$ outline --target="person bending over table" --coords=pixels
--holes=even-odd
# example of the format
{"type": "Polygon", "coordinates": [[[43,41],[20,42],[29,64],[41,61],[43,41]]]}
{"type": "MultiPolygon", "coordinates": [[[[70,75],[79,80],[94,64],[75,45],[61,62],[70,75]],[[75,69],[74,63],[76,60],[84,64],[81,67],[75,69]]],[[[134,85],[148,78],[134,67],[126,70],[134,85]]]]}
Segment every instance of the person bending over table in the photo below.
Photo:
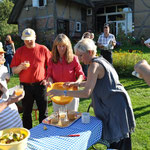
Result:
{"type": "Polygon", "coordinates": [[[16,106],[15,102],[17,102],[21,100],[24,96],[24,92],[19,96],[15,96],[15,94],[14,94],[7,99],[3,99],[2,96],[6,91],[7,89],[5,81],[0,79],[0,130],[6,129],[9,128],[18,127],[22,127],[22,121],[18,112],[17,106],[16,106]]]}
{"type": "Polygon", "coordinates": [[[139,75],[143,80],[144,78],[144,80],[150,87],[150,66],[146,60],[142,60],[138,62],[134,67],[135,71],[140,74],[139,75]]]}
{"type": "Polygon", "coordinates": [[[103,124],[102,139],[107,140],[110,144],[109,148],[123,150],[131,150],[131,134],[135,127],[135,120],[132,107],[130,98],[127,92],[119,81],[119,77],[118,77],[117,73],[112,65],[102,57],[96,57],[97,48],[94,42],[90,39],[87,38],[80,41],[76,44],[74,48],[75,52],[79,59],[81,61],[85,64],[89,64],[88,72],[87,81],[80,83],[72,83],[68,84],[69,86],[73,85],[80,86],[78,85],[85,87],[79,91],[70,91],[52,90],[47,93],[47,95],[51,95],[50,97],[63,95],[67,96],[71,96],[83,98],[88,98],[91,94],[92,101],[92,105],[94,109],[95,116],[101,120],[102,120],[103,124]]]}
{"type": "MultiPolygon", "coordinates": [[[[52,53],[52,57],[49,62],[47,80],[50,85],[55,82],[70,82],[81,83],[84,78],[85,80],[84,72],[83,74],[82,68],[80,64],[77,56],[73,54],[72,46],[70,41],[68,37],[64,34],[59,34],[56,38],[53,44],[52,53]]],[[[73,110],[78,111],[79,103],[79,98],[74,98],[72,102],[66,105],[68,110],[73,110]]],[[[60,105],[56,104],[53,102],[53,107],[54,111],[58,111],[60,105]]]]}
{"type": "Polygon", "coordinates": [[[47,71],[46,71],[49,60],[51,56],[51,54],[47,47],[43,45],[38,44],[35,42],[36,38],[35,30],[28,28],[22,32],[22,36],[21,39],[25,41],[24,42],[25,45],[19,48],[16,51],[11,63],[12,70],[14,74],[19,74],[20,83],[24,86],[25,94],[25,96],[22,101],[23,111],[23,126],[28,129],[32,128],[32,118],[31,113],[32,115],[32,109],[34,101],[35,99],[39,112],[39,122],[41,123],[43,119],[45,119],[48,115],[48,102],[46,94],[46,77],[47,71]]]}

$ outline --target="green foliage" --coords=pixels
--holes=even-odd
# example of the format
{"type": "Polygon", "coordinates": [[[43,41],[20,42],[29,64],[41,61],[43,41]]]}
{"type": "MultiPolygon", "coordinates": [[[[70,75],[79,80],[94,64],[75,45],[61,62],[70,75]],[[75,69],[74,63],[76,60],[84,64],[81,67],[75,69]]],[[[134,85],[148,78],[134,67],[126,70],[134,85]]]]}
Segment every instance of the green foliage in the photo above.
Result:
{"type": "Polygon", "coordinates": [[[16,34],[18,30],[17,27],[17,25],[11,25],[7,24],[7,21],[14,5],[12,1],[10,0],[4,0],[0,1],[0,36],[4,37],[3,38],[8,34],[16,34]]]}
{"type": "Polygon", "coordinates": [[[9,15],[10,14],[12,9],[14,5],[13,3],[8,0],[2,0],[0,3],[0,22],[4,20],[8,19],[9,15]]]}
{"type": "Polygon", "coordinates": [[[141,60],[145,59],[146,60],[150,63],[149,56],[150,58],[149,47],[148,49],[145,45],[144,47],[142,46],[129,46],[127,47],[122,47],[122,49],[115,49],[114,53],[113,54],[113,65],[115,68],[118,74],[122,76],[132,76],[131,74],[134,69],[134,65],[141,60]]]}

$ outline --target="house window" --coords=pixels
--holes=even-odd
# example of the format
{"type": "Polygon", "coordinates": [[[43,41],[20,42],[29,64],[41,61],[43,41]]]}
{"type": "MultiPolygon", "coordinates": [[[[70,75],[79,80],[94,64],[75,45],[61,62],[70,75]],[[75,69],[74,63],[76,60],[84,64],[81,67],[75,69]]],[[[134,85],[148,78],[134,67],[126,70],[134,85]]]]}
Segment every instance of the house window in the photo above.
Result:
{"type": "Polygon", "coordinates": [[[43,6],[47,5],[47,0],[32,0],[32,6],[35,7],[45,7],[43,6]]]}
{"type": "Polygon", "coordinates": [[[77,32],[81,32],[81,23],[80,22],[76,22],[76,30],[77,32]]]}
{"type": "Polygon", "coordinates": [[[88,16],[92,15],[92,8],[88,8],[87,10],[87,14],[88,16]]]}

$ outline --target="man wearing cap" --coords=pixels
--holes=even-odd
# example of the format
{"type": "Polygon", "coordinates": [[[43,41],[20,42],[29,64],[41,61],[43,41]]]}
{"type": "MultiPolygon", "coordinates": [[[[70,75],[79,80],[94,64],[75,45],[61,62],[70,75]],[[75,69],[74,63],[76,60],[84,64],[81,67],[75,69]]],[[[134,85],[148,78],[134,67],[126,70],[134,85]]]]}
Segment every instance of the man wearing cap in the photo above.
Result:
{"type": "Polygon", "coordinates": [[[7,88],[7,83],[10,79],[10,73],[9,75],[8,70],[6,66],[4,66],[5,61],[4,54],[5,52],[1,46],[0,48],[0,79],[4,81],[6,85],[6,89],[7,89],[6,91],[2,96],[3,99],[7,99],[9,97],[9,93],[7,88]]]}
{"type": "Polygon", "coordinates": [[[113,62],[112,55],[112,51],[114,48],[114,47],[116,44],[115,36],[113,34],[109,33],[110,31],[110,29],[109,24],[104,24],[104,33],[99,36],[97,43],[98,43],[98,47],[100,48],[101,54],[106,60],[112,64],[113,62]]]}
{"type": "Polygon", "coordinates": [[[45,83],[46,85],[46,80],[45,80],[47,72],[46,73],[46,68],[51,55],[50,51],[43,45],[38,44],[35,42],[36,38],[35,30],[28,28],[22,32],[22,36],[21,39],[25,41],[24,42],[25,45],[19,48],[16,51],[11,63],[12,70],[14,74],[19,74],[20,83],[24,86],[25,94],[25,96],[22,101],[23,111],[23,126],[28,129],[32,128],[32,109],[34,101],[35,99],[39,112],[39,122],[41,123],[43,119],[47,117],[48,113],[47,108],[47,103],[46,88],[45,83]]]}

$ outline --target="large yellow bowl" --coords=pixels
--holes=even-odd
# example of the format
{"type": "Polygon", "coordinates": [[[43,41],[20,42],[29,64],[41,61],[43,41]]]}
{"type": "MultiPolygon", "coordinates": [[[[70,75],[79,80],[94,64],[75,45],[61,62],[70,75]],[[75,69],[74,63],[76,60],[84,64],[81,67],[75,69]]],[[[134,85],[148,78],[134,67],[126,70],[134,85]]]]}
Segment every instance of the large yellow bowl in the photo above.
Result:
{"type": "MultiPolygon", "coordinates": [[[[60,105],[64,105],[70,103],[73,99],[73,97],[65,96],[55,96],[51,98],[53,102],[60,105]]],[[[72,91],[77,90],[77,87],[72,87],[74,86],[70,87],[65,87],[63,86],[64,82],[55,82],[57,83],[53,83],[52,86],[47,88],[47,91],[49,91],[53,89],[61,90],[65,90],[72,91]]]]}
{"type": "Polygon", "coordinates": [[[25,150],[27,147],[27,141],[30,135],[30,131],[24,128],[8,128],[10,129],[5,129],[0,131],[0,136],[2,136],[4,134],[12,132],[14,133],[18,133],[25,134],[26,137],[24,137],[26,138],[16,143],[5,144],[1,144],[0,142],[0,150],[25,150]]]}

